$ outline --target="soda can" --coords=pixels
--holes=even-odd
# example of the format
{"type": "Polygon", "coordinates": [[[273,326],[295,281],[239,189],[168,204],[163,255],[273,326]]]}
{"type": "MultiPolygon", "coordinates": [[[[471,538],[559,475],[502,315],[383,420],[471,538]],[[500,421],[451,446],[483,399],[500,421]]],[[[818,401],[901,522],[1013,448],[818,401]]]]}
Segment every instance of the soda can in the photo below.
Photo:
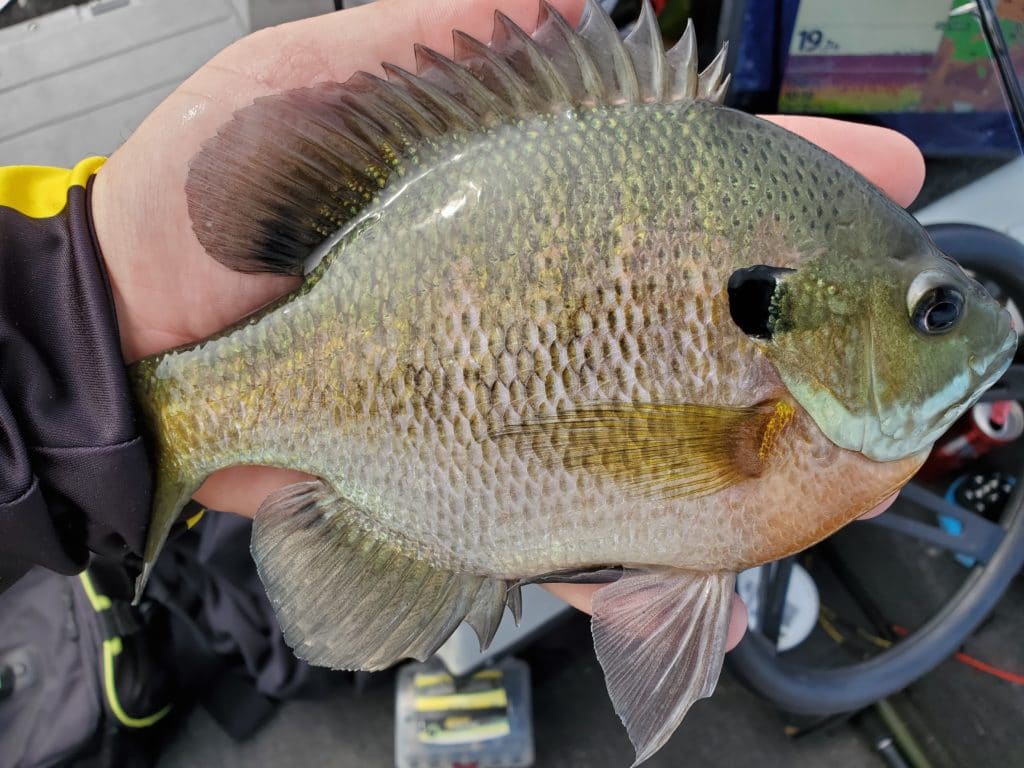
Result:
{"type": "Polygon", "coordinates": [[[934,447],[920,474],[925,479],[938,478],[959,468],[998,447],[1017,440],[1024,432],[1024,407],[1014,399],[976,404],[934,447]]]}

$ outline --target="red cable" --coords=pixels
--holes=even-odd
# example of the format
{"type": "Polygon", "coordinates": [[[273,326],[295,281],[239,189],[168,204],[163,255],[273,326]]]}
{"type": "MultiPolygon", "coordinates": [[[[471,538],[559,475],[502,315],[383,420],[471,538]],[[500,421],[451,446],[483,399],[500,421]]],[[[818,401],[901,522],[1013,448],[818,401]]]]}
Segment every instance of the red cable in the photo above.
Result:
{"type": "MultiPolygon", "coordinates": [[[[973,668],[1001,679],[1019,685],[1024,685],[1024,675],[1019,674],[988,664],[965,653],[961,652],[957,652],[954,657],[962,663],[973,668]]],[[[909,635],[909,630],[899,625],[893,625],[892,628],[897,635],[904,636],[909,635]]]]}
{"type": "Polygon", "coordinates": [[[993,426],[999,427],[1003,427],[1007,422],[1013,401],[1004,401],[996,401],[992,403],[990,415],[990,420],[993,426]]]}
{"type": "Polygon", "coordinates": [[[1015,684],[1024,685],[1024,675],[1017,674],[988,664],[961,652],[954,654],[958,660],[967,665],[986,673],[1015,684]]]}

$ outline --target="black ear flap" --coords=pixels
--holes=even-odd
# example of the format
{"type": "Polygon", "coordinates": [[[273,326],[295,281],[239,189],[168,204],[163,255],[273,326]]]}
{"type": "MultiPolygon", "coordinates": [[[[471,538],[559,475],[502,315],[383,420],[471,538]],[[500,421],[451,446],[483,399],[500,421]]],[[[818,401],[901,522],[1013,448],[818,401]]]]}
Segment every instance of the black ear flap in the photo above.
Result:
{"type": "Polygon", "coordinates": [[[736,270],[730,277],[727,285],[731,318],[745,334],[758,339],[771,339],[775,324],[772,314],[772,305],[781,277],[795,270],[762,265],[736,270]]]}

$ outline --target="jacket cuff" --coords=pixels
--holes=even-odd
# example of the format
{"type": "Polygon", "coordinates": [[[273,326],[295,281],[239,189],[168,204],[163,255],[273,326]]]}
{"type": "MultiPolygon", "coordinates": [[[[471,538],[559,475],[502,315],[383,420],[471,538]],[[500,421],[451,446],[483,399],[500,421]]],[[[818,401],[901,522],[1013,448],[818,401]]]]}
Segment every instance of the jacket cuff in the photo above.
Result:
{"type": "Polygon", "coordinates": [[[143,550],[150,509],[151,478],[148,457],[141,439],[121,353],[112,297],[89,216],[89,188],[103,158],[90,158],[71,170],[33,167],[0,168],[0,590],[9,584],[17,574],[36,564],[64,573],[76,573],[87,564],[90,551],[115,558],[135,568],[143,550]]]}

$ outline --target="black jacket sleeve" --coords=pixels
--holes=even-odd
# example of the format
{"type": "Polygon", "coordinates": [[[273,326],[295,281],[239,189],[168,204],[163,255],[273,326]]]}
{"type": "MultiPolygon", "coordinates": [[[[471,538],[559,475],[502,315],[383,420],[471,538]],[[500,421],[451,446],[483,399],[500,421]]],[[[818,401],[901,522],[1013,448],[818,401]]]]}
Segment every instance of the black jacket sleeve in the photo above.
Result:
{"type": "Polygon", "coordinates": [[[116,558],[134,567],[143,549],[149,516],[151,481],[149,463],[137,425],[121,355],[112,298],[89,218],[88,189],[102,159],[93,157],[70,170],[33,167],[0,168],[0,592],[36,563],[67,575],[84,569],[91,551],[116,558]]]}

